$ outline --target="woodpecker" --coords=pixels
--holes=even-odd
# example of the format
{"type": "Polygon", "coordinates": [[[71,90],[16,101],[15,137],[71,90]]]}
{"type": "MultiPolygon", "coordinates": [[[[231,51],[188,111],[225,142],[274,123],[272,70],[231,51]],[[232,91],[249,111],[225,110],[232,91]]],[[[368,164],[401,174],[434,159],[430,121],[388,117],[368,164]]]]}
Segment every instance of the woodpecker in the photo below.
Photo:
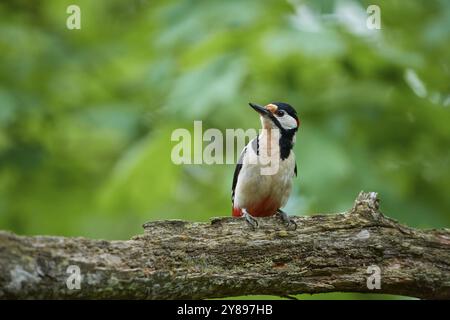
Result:
{"type": "Polygon", "coordinates": [[[242,217],[254,228],[258,228],[258,221],[253,217],[262,217],[278,214],[287,227],[293,226],[295,231],[297,224],[280,208],[285,207],[292,189],[292,179],[297,176],[297,167],[293,150],[297,132],[300,123],[295,109],[290,104],[279,102],[274,102],[263,107],[253,103],[248,104],[259,113],[262,126],[261,133],[249,143],[242,151],[234,173],[232,188],[232,217],[242,217]],[[265,166],[261,158],[265,155],[278,161],[278,168],[274,174],[263,174],[261,169],[265,166]]]}

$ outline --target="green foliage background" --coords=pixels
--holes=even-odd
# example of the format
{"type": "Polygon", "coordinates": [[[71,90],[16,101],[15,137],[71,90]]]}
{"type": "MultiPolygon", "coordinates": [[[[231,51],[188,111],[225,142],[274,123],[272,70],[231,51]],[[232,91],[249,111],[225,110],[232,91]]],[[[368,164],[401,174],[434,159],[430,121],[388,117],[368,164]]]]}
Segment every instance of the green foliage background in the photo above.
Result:
{"type": "Polygon", "coordinates": [[[193,129],[193,120],[203,120],[203,128],[259,128],[258,116],[246,105],[248,101],[264,104],[273,101],[285,101],[295,106],[302,121],[295,150],[298,158],[299,174],[287,211],[299,215],[317,212],[337,212],[349,208],[360,190],[379,191],[384,212],[406,224],[423,228],[450,226],[450,64],[450,2],[445,0],[327,1],[172,1],[118,0],[4,1],[0,2],[0,228],[23,234],[47,234],[115,239],[124,239],[141,232],[142,223],[149,220],[174,218],[207,221],[211,216],[230,215],[230,187],[234,165],[176,166],[169,160],[174,143],[169,140],[175,128],[193,129]],[[372,3],[381,7],[382,30],[370,31],[365,27],[366,9],[372,3]],[[71,3],[81,7],[82,30],[68,30],[66,8],[71,3]]]}

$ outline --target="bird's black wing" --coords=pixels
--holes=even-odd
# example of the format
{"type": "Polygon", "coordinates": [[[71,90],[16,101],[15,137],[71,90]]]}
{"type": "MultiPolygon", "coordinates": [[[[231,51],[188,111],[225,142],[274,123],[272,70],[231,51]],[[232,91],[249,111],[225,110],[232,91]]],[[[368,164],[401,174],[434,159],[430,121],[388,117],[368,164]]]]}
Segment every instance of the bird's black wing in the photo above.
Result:
{"type": "Polygon", "coordinates": [[[243,163],[242,164],[243,160],[247,148],[245,147],[242,151],[235,169],[233,178],[232,191],[232,204],[234,205],[235,190],[237,183],[239,174],[241,170],[243,163]]]}
{"type": "Polygon", "coordinates": [[[294,172],[296,178],[297,176],[297,163],[295,163],[295,165],[294,172]]]}

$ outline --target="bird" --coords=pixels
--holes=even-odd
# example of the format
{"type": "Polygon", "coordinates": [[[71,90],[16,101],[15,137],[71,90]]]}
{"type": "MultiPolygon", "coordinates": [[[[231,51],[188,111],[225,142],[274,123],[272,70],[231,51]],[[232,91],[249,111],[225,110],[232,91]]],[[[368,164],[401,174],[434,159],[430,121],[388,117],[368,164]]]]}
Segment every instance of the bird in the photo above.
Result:
{"type": "Polygon", "coordinates": [[[261,121],[262,129],[260,133],[246,145],[242,151],[234,172],[232,187],[232,217],[243,217],[248,224],[255,229],[259,226],[256,217],[262,217],[278,215],[288,227],[292,226],[296,229],[297,225],[293,219],[280,208],[285,206],[292,190],[292,179],[297,176],[297,166],[293,149],[300,122],[295,109],[287,103],[279,102],[275,102],[262,106],[252,103],[248,103],[259,115],[261,121]],[[278,168],[273,174],[263,174],[262,169],[266,166],[261,159],[265,156],[278,162],[278,168]]]}

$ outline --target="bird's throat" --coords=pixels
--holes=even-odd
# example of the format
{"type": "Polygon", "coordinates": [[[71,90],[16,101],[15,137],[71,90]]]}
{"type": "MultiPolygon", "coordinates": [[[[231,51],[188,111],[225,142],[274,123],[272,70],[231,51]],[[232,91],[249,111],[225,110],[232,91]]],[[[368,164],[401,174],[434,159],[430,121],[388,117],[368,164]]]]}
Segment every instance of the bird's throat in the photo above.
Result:
{"type": "Polygon", "coordinates": [[[272,143],[273,145],[272,138],[272,130],[273,129],[269,128],[265,131],[267,132],[266,143],[265,141],[267,148],[267,154],[269,157],[272,156],[272,143]]]}

